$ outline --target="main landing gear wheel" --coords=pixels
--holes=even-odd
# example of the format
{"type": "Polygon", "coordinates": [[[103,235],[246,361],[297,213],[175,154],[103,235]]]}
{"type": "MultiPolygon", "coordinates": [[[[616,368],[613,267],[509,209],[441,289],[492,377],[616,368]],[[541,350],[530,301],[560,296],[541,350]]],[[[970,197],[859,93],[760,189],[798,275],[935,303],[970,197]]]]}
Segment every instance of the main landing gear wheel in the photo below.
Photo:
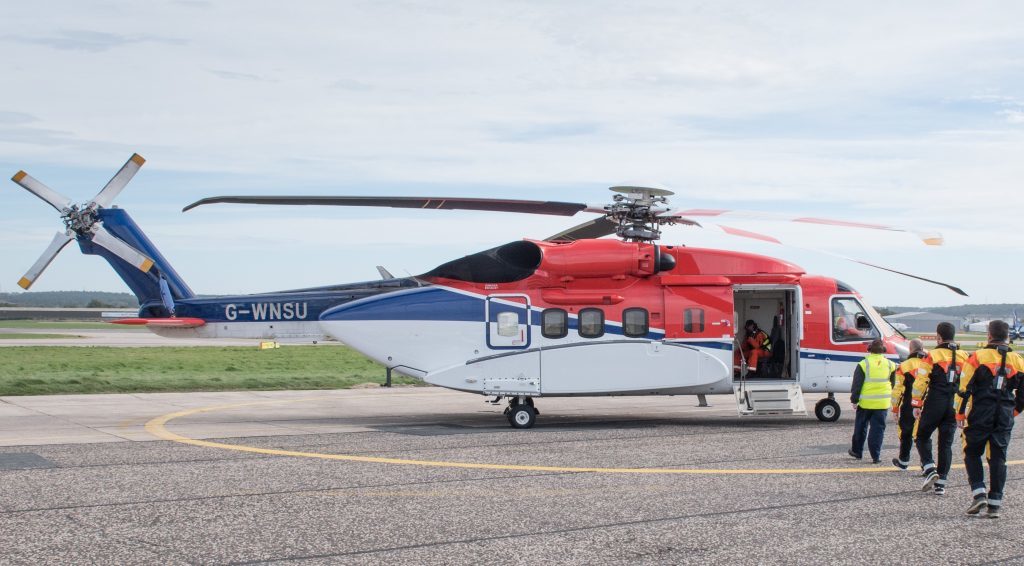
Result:
{"type": "Polygon", "coordinates": [[[818,419],[824,422],[834,422],[839,419],[841,412],[839,404],[833,399],[829,398],[825,398],[820,400],[815,406],[815,414],[818,419]]]}
{"type": "Polygon", "coordinates": [[[539,412],[534,406],[534,400],[527,397],[521,402],[514,397],[505,410],[505,415],[514,429],[527,429],[533,426],[537,421],[537,413],[539,412]]]}

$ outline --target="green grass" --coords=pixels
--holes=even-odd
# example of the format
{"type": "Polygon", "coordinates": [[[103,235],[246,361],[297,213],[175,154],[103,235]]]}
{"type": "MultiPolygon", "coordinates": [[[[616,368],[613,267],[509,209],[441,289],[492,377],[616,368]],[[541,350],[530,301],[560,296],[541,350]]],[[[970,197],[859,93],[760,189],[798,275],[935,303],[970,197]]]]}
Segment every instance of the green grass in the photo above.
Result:
{"type": "MultiPolygon", "coordinates": [[[[0,347],[0,395],[13,395],[248,390],[323,389],[347,388],[362,383],[384,383],[385,369],[349,348],[340,346],[289,346],[268,350],[243,347],[201,348],[179,347],[144,348],[72,347],[0,347]]],[[[394,375],[395,384],[420,384],[420,381],[394,375]]]]}
{"type": "Polygon", "coordinates": [[[35,333],[0,333],[0,340],[9,339],[54,339],[77,338],[81,338],[81,336],[69,334],[36,333],[35,333]]]}
{"type": "Polygon", "coordinates": [[[69,329],[92,330],[98,329],[119,331],[136,332],[144,332],[147,330],[143,327],[134,327],[103,322],[73,321],[48,321],[26,320],[0,320],[0,328],[17,329],[69,329]]]}

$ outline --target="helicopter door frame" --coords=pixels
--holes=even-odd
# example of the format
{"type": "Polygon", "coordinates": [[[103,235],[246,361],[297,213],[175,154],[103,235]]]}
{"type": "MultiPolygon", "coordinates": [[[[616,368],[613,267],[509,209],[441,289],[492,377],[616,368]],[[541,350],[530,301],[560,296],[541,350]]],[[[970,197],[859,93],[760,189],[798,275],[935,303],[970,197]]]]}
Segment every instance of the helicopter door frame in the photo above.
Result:
{"type": "Polygon", "coordinates": [[[487,347],[492,350],[524,350],[530,347],[532,340],[532,310],[529,296],[521,293],[492,294],[485,299],[485,335],[487,347]],[[517,313],[514,329],[506,318],[501,315],[506,313],[517,313]]]}
{"type": "MultiPolygon", "coordinates": [[[[799,382],[801,375],[800,350],[804,335],[804,309],[802,287],[797,283],[785,284],[733,284],[733,303],[736,337],[735,347],[742,338],[744,318],[740,315],[740,307],[746,305],[742,293],[747,292],[767,291],[780,292],[784,294],[782,301],[787,319],[784,326],[787,343],[786,377],[769,379],[773,381],[799,382]]],[[[764,330],[770,334],[772,326],[768,325],[764,330]]],[[[758,378],[752,378],[759,381],[770,378],[758,378]]]]}

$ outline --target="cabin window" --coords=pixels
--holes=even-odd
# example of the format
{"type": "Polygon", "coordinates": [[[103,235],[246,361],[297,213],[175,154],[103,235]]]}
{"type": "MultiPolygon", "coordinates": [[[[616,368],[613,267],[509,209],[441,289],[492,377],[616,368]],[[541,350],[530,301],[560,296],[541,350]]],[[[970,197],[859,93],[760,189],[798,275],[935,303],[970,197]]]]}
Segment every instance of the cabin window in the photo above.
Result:
{"type": "Polygon", "coordinates": [[[596,338],[601,337],[604,333],[604,313],[601,309],[595,308],[586,308],[580,310],[578,316],[579,327],[578,330],[579,335],[584,338],[596,338]]]}
{"type": "Polygon", "coordinates": [[[688,333],[703,333],[705,328],[705,316],[704,309],[700,308],[693,308],[684,310],[684,331],[688,333]]]}
{"type": "Polygon", "coordinates": [[[547,309],[542,312],[542,335],[546,338],[562,338],[568,335],[568,316],[567,311],[560,309],[547,309]]]}
{"type": "Polygon", "coordinates": [[[623,311],[623,332],[626,337],[644,337],[648,334],[649,328],[649,315],[647,310],[642,308],[630,308],[623,311]]]}
{"type": "Polygon", "coordinates": [[[879,332],[875,327],[863,306],[853,296],[843,298],[833,298],[831,303],[832,313],[832,337],[834,342],[844,342],[872,340],[879,337],[879,332]]]}
{"type": "Polygon", "coordinates": [[[497,317],[497,331],[499,336],[508,337],[514,337],[520,335],[519,322],[519,315],[515,312],[500,312],[497,317]]]}

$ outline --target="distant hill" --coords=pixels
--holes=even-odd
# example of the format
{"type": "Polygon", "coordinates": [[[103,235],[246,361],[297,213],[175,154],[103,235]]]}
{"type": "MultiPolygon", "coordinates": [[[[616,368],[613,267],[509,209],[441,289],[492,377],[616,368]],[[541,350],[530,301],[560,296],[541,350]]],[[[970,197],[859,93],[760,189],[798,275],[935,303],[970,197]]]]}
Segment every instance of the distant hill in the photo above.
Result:
{"type": "Polygon", "coordinates": [[[82,308],[86,307],[105,308],[138,308],[138,303],[134,295],[127,293],[120,293],[85,291],[55,291],[47,292],[0,293],[0,306],[29,307],[58,308],[82,308]]]}
{"type": "Polygon", "coordinates": [[[883,307],[879,310],[885,309],[893,313],[898,313],[916,311],[924,311],[964,318],[991,319],[1009,317],[1015,309],[1019,317],[1024,317],[1024,304],[973,304],[948,307],[909,307],[899,306],[883,307]]]}

